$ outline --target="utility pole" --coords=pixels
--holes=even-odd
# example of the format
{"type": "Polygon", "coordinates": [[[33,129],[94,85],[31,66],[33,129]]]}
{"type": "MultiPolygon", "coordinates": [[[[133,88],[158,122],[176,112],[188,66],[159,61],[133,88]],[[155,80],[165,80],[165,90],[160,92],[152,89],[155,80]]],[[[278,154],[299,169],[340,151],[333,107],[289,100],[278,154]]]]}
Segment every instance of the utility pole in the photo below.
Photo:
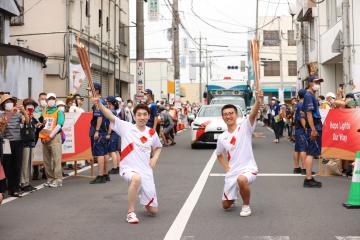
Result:
{"type": "Polygon", "coordinates": [[[172,28],[173,34],[173,57],[174,73],[175,93],[175,102],[180,102],[180,72],[179,51],[179,21],[178,4],[178,0],[173,0],[172,8],[173,12],[172,28]]]}
{"type": "Polygon", "coordinates": [[[343,38],[343,79],[345,87],[345,93],[350,93],[352,92],[352,88],[351,67],[351,57],[350,38],[349,9],[350,7],[349,0],[343,0],[342,5],[342,16],[343,38]]]}
{"type": "Polygon", "coordinates": [[[136,0],[136,98],[137,100],[141,100],[143,96],[142,90],[143,92],[145,85],[145,72],[144,51],[144,0],[136,0]]]}
{"type": "Polygon", "coordinates": [[[199,102],[201,105],[202,101],[202,64],[201,66],[202,62],[202,38],[200,33],[199,46],[200,44],[199,49],[199,65],[200,63],[199,68],[199,102]]]}
{"type": "Polygon", "coordinates": [[[284,89],[283,72],[283,63],[282,46],[282,36],[281,23],[281,19],[282,18],[278,17],[278,21],[279,37],[279,52],[280,72],[280,76],[281,86],[279,90],[279,100],[280,102],[284,102],[284,89]]]}

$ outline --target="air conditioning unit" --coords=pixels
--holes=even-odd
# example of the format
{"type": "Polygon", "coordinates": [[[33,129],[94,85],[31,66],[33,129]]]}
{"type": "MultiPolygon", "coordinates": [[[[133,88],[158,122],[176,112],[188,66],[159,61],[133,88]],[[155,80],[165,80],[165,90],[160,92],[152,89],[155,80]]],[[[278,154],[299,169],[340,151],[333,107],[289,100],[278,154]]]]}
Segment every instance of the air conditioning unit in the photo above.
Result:
{"type": "Polygon", "coordinates": [[[294,36],[296,41],[300,41],[301,39],[301,24],[299,23],[295,23],[295,31],[294,35],[296,36],[294,36]]]}

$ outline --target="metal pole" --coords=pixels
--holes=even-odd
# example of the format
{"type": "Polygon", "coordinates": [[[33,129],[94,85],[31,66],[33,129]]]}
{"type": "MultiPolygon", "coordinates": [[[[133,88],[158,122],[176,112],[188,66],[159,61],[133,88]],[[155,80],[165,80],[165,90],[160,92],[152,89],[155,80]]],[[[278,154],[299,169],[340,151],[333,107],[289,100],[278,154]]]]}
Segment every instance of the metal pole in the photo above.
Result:
{"type": "Polygon", "coordinates": [[[278,21],[279,35],[279,49],[280,67],[280,77],[281,85],[279,93],[279,100],[280,102],[284,102],[284,90],[283,73],[283,64],[282,47],[282,35],[281,24],[281,19],[282,18],[278,17],[278,21]]]}
{"type": "Polygon", "coordinates": [[[351,55],[350,38],[350,34],[349,13],[349,9],[350,7],[349,0],[343,0],[342,5],[342,13],[343,41],[343,79],[345,87],[345,93],[349,93],[352,92],[352,87],[351,68],[351,55]]]}
{"type": "Polygon", "coordinates": [[[136,40],[137,38],[136,45],[136,60],[137,64],[136,68],[137,72],[136,77],[136,91],[137,97],[141,97],[143,96],[142,91],[144,89],[145,85],[145,80],[144,76],[145,76],[144,70],[145,72],[144,51],[144,5],[143,0],[137,0],[136,3],[136,40]]]}
{"type": "Polygon", "coordinates": [[[179,52],[179,23],[178,4],[178,0],[173,0],[173,19],[172,23],[173,31],[173,38],[174,44],[173,42],[174,52],[174,80],[179,79],[180,79],[180,71],[179,52]]]}
{"type": "Polygon", "coordinates": [[[202,101],[202,68],[201,64],[202,58],[202,38],[200,33],[200,41],[199,46],[200,44],[199,53],[199,102],[201,105],[202,101]]]}

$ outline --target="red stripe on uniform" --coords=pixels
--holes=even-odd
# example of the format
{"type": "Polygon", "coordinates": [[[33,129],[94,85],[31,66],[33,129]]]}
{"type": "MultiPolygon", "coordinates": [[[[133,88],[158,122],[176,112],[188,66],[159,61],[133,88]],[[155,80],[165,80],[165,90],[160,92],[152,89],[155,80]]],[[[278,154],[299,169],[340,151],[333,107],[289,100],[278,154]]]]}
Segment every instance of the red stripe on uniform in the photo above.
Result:
{"type": "Polygon", "coordinates": [[[130,143],[129,145],[125,147],[123,151],[121,151],[120,161],[121,161],[131,153],[134,149],[134,143],[130,143]]]}
{"type": "Polygon", "coordinates": [[[227,154],[228,161],[230,161],[231,155],[230,156],[230,151],[228,151],[227,154]]]}
{"type": "Polygon", "coordinates": [[[154,198],[152,198],[148,203],[146,206],[147,207],[149,207],[154,200],[154,198]]]}
{"type": "Polygon", "coordinates": [[[143,135],[140,139],[140,140],[143,144],[147,142],[149,140],[144,136],[143,135]]]}
{"type": "Polygon", "coordinates": [[[230,142],[230,144],[235,145],[236,141],[236,140],[235,136],[233,136],[230,142]]]}
{"type": "Polygon", "coordinates": [[[155,131],[152,127],[149,131],[149,135],[152,137],[155,133],[155,131]]]}
{"type": "Polygon", "coordinates": [[[224,196],[226,200],[229,200],[225,192],[224,195],[224,196]]]}

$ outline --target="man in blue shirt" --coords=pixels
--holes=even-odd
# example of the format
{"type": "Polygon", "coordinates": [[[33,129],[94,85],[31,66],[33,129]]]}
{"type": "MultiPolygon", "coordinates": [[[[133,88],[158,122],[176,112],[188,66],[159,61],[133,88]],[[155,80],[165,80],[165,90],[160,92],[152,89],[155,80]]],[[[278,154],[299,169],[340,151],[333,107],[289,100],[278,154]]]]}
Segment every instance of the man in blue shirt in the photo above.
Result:
{"type": "Polygon", "coordinates": [[[297,174],[301,173],[305,175],[306,173],[305,166],[306,156],[307,146],[306,121],[305,115],[303,111],[302,112],[304,97],[307,91],[304,89],[300,89],[298,93],[299,102],[296,105],[294,121],[295,125],[295,138],[294,161],[294,173],[297,174]],[[302,168],[300,167],[299,162],[299,157],[300,155],[302,166],[302,168]]]}
{"type": "MultiPolygon", "coordinates": [[[[97,109],[95,105],[92,106],[93,116],[91,122],[90,130],[90,134],[92,150],[93,157],[97,157],[98,167],[98,175],[95,179],[90,182],[90,184],[106,183],[106,181],[110,181],[109,175],[107,173],[107,162],[105,158],[108,154],[108,145],[106,140],[107,130],[106,124],[106,120],[103,115],[99,109],[97,109]]],[[[94,83],[94,87],[97,95],[93,97],[99,98],[102,104],[106,106],[106,101],[101,96],[101,85],[98,83],[94,83]]]]}
{"type": "Polygon", "coordinates": [[[158,111],[156,103],[154,102],[154,98],[153,93],[151,89],[147,89],[143,92],[144,94],[144,99],[146,103],[150,109],[150,118],[147,123],[147,126],[156,130],[156,129],[158,122],[158,111]]]}
{"type": "Polygon", "coordinates": [[[273,129],[275,134],[275,139],[272,141],[275,143],[279,143],[279,141],[281,133],[281,128],[282,120],[280,116],[280,110],[281,108],[275,96],[272,99],[270,108],[271,112],[272,119],[271,120],[273,129]]]}
{"type": "Polygon", "coordinates": [[[304,97],[303,110],[307,119],[306,124],[307,131],[308,137],[308,142],[307,155],[305,163],[306,171],[306,177],[303,186],[313,188],[321,188],[322,184],[314,179],[312,176],[313,158],[320,156],[321,152],[322,125],[318,102],[316,96],[315,98],[315,93],[320,90],[320,83],[323,82],[323,79],[319,79],[311,75],[308,79],[308,84],[307,91],[304,97]]]}

